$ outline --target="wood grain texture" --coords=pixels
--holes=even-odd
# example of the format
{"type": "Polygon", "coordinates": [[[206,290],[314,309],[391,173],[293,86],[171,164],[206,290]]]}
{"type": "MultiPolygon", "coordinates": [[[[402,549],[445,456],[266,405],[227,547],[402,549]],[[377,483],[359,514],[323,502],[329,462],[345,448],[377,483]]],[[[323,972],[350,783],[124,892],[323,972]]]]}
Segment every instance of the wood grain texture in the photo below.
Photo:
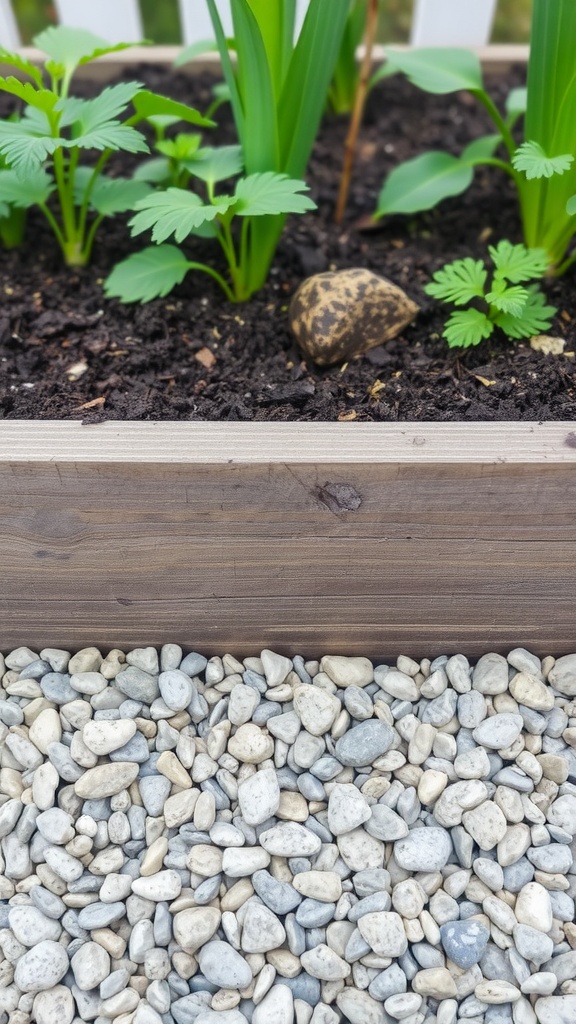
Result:
{"type": "Polygon", "coordinates": [[[522,645],[542,654],[576,651],[574,608],[576,569],[576,423],[523,424],[107,424],[85,427],[76,422],[0,422],[0,650],[19,645],[79,647],[95,643],[104,649],[173,642],[209,653],[253,654],[266,646],[289,654],[362,653],[384,660],[403,652],[419,657],[462,651],[472,656],[522,645]]]}

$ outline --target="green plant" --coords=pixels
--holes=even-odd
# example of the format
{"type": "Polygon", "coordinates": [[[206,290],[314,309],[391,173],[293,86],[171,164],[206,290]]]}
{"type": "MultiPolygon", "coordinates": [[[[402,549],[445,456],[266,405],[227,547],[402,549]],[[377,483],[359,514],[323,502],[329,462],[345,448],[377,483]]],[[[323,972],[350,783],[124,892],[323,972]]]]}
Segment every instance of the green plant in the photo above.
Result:
{"type": "MultiPolygon", "coordinates": [[[[226,39],[214,0],[207,0],[215,34],[247,175],[266,174],[286,175],[290,179],[303,179],[320,122],[349,11],[350,0],[310,0],[299,36],[295,43],[296,0],[235,0],[232,5],[233,41],[226,39]],[[235,62],[231,58],[231,49],[235,54],[235,62]]],[[[250,221],[245,240],[246,259],[241,262],[246,268],[243,292],[246,299],[264,284],[285,223],[286,212],[272,212],[250,221]]],[[[181,63],[190,54],[190,50],[181,54],[181,63]]]]}
{"type": "Polygon", "coordinates": [[[46,85],[40,69],[19,55],[0,50],[0,61],[10,65],[32,80],[24,82],[13,76],[0,78],[0,89],[26,104],[19,120],[0,121],[0,156],[9,169],[0,173],[0,201],[21,209],[38,204],[50,224],[68,266],[82,266],[89,260],[96,231],[104,218],[133,208],[134,203],[151,191],[147,182],[104,176],[104,169],[113,152],[120,151],[136,154],[148,152],[147,141],[135,125],[156,116],[166,116],[205,126],[213,124],[193,109],[144,89],[139,82],[129,82],[107,87],[94,99],[87,100],[69,96],[71,80],[77,68],[108,52],[125,48],[128,44],[111,45],[91,33],[62,26],[48,29],[35,38],[34,44],[48,56],[45,63],[46,85]],[[93,166],[81,166],[80,161],[82,151],[98,151],[100,155],[93,166]]]}
{"type": "Polygon", "coordinates": [[[191,175],[205,184],[205,198],[184,188],[171,188],[153,193],[136,203],[137,212],[130,222],[133,236],[152,228],[152,238],[157,244],[131,256],[117,265],[105,282],[106,295],[119,297],[124,302],[145,302],[168,293],[192,269],[209,274],[220,286],[230,301],[243,301],[251,295],[253,279],[259,275],[266,276],[267,267],[262,266],[258,250],[249,246],[259,219],[293,212],[302,213],[316,206],[303,192],[308,190],[304,182],[271,172],[257,173],[239,178],[232,194],[215,192],[216,184],[239,174],[242,169],[242,154],[239,146],[197,150],[196,159],[187,164],[191,175]],[[188,259],[177,246],[161,244],[171,237],[180,243],[190,235],[213,237],[219,243],[228,267],[229,280],[209,265],[188,259]],[[236,221],[240,225],[236,238],[233,228],[236,221]]]}
{"type": "Polygon", "coordinates": [[[351,113],[354,105],[360,72],[360,68],[357,58],[357,51],[362,41],[366,19],[366,9],[368,0],[350,0],[349,11],[333,75],[328,92],[328,103],[331,110],[337,114],[351,113]]]}
{"type": "Polygon", "coordinates": [[[505,171],[515,183],[519,196],[525,243],[530,248],[538,247],[546,250],[549,272],[563,273],[576,257],[566,253],[576,229],[576,65],[574,57],[574,41],[576,37],[576,5],[573,0],[534,0],[527,89],[514,89],[508,97],[505,114],[500,111],[484,87],[480,63],[474,54],[462,50],[424,49],[413,52],[387,51],[387,70],[404,72],[418,87],[433,93],[446,94],[462,90],[469,91],[484,106],[496,128],[498,134],[483,137],[470,144],[459,157],[443,152],[426,153],[396,168],[387,179],[380,195],[376,213],[377,217],[392,213],[411,213],[432,208],[444,198],[462,193],[471,183],[475,166],[488,163],[505,171]],[[513,133],[514,125],[524,113],[524,143],[517,146],[513,133]],[[493,155],[502,143],[505,151],[501,157],[493,155]]]}
{"type": "Polygon", "coordinates": [[[443,336],[451,347],[468,347],[477,345],[492,335],[497,326],[511,339],[518,339],[535,335],[550,327],[551,319],[557,309],[546,304],[545,296],[538,285],[524,286],[526,282],[541,278],[546,271],[548,263],[547,254],[543,249],[529,249],[522,245],[513,245],[508,241],[501,241],[497,246],[488,248],[494,267],[490,282],[483,262],[469,257],[449,263],[434,274],[432,282],[425,287],[425,292],[435,298],[460,306],[473,302],[478,304],[462,311],[452,313],[445,325],[443,336]]]}

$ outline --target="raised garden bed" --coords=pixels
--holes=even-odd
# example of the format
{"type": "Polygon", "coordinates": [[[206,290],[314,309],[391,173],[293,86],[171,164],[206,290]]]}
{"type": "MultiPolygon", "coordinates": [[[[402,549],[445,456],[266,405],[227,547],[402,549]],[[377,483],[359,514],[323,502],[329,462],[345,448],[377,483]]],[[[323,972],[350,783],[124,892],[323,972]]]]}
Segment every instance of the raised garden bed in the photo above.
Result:
{"type": "MultiPolygon", "coordinates": [[[[104,648],[174,640],[194,646],[198,638],[241,655],[266,645],[288,652],[295,641],[312,656],[328,649],[386,655],[417,643],[433,654],[461,648],[472,655],[522,644],[542,653],[562,654],[573,646],[572,597],[575,439],[572,360],[533,353],[528,346],[500,342],[457,361],[438,340],[416,349],[411,331],[423,330],[423,337],[442,322],[429,300],[422,327],[409,329],[405,338],[382,351],[383,365],[365,357],[342,371],[300,370],[284,321],[280,323],[278,292],[287,297],[302,275],[297,237],[289,251],[283,284],[276,277],[257,309],[261,317],[271,296],[276,305],[267,313],[274,332],[266,342],[273,378],[261,376],[264,352],[245,350],[246,337],[232,320],[238,342],[217,352],[213,336],[182,346],[182,324],[197,306],[185,287],[177,297],[143,308],[120,308],[76,330],[70,311],[90,288],[93,296],[84,312],[95,317],[102,306],[92,280],[102,273],[97,250],[95,269],[68,276],[51,266],[28,263],[45,339],[29,319],[26,344],[42,373],[54,374],[39,390],[4,385],[4,422],[0,423],[1,523],[0,552],[6,586],[1,591],[3,645],[59,643],[74,649],[89,640],[104,648]],[[229,366],[235,349],[252,388],[250,418],[329,418],[317,401],[334,390],[331,418],[356,412],[356,419],[409,419],[411,389],[394,368],[419,359],[442,382],[442,416],[468,423],[202,423],[193,389],[208,371],[193,356],[208,340],[216,354],[217,373],[229,366]],[[101,422],[125,416],[121,361],[135,359],[142,363],[132,415],[147,420],[170,414],[200,422],[101,422]],[[186,373],[185,385],[161,377],[155,355],[165,345],[186,373]],[[87,355],[90,369],[74,382],[65,378],[87,337],[94,350],[87,355]],[[313,375],[315,392],[287,407],[277,397],[282,388],[299,388],[313,375]],[[94,366],[121,379],[97,392],[94,366]],[[45,275],[67,288],[63,299],[50,300],[45,275]],[[517,384],[523,370],[538,401],[533,406],[517,384]],[[370,399],[365,389],[386,374],[387,386],[370,399]],[[104,407],[78,408],[105,393],[104,407]],[[532,421],[485,424],[492,417],[532,421]],[[43,422],[24,421],[23,416],[41,416],[43,422]]],[[[486,176],[466,198],[466,232],[460,200],[445,204],[445,216],[416,220],[416,227],[398,219],[377,235],[358,235],[344,264],[360,257],[395,276],[423,300],[409,272],[401,272],[416,235],[424,233],[428,260],[440,245],[428,236],[429,227],[462,235],[455,248],[490,224],[492,203],[500,203],[492,228],[517,230],[512,201],[502,201],[501,183],[486,176]]],[[[357,174],[350,219],[369,210],[381,171],[357,174]]],[[[242,409],[229,402],[223,384],[215,379],[216,414],[229,419],[243,418],[242,409]]],[[[468,139],[477,114],[456,102],[457,133],[468,139]]],[[[328,227],[329,247],[347,246],[353,233],[328,227]]],[[[311,220],[301,244],[312,259],[318,230],[311,220]]],[[[22,282],[4,279],[15,304],[25,301],[22,282]]],[[[9,361],[22,357],[21,342],[7,337],[9,361]]],[[[365,136],[368,146],[377,136],[376,103],[365,136]]],[[[127,233],[121,227],[111,243],[128,247],[127,233]]],[[[227,306],[225,315],[244,319],[245,310],[227,306]]],[[[568,336],[573,328],[561,317],[557,327],[568,336]]],[[[326,186],[325,208],[333,201],[333,186],[326,186]]]]}

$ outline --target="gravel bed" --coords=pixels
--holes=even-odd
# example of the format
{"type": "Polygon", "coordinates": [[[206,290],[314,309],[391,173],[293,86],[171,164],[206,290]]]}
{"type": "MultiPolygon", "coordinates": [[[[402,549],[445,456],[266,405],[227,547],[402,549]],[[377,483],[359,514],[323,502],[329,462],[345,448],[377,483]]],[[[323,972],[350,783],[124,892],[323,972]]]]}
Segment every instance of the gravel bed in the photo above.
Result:
{"type": "Polygon", "coordinates": [[[473,667],[462,654],[418,662],[402,655],[390,666],[361,657],[324,656],[320,662],[264,651],[256,658],[206,657],[171,644],[122,652],[15,649],[0,660],[0,1024],[110,1024],[457,1024],[576,1024],[576,654],[541,660],[522,648],[481,657],[473,667]]]}

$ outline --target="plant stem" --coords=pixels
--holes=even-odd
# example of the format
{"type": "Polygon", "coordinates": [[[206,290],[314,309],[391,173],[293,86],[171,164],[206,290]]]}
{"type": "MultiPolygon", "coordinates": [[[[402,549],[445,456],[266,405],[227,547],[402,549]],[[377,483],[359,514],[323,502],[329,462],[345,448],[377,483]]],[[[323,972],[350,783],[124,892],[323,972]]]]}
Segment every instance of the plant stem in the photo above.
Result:
{"type": "Polygon", "coordinates": [[[345,155],[335,216],[335,223],[341,224],[346,208],[356,150],[357,139],[364,110],[372,64],[372,52],[375,39],[378,19],[378,0],[370,0],[367,10],[364,43],[365,48],[355,98],[353,111],[345,144],[345,155]]]}
{"type": "Polygon", "coordinates": [[[213,278],[221,287],[229,301],[234,302],[238,302],[239,300],[235,295],[223,277],[215,270],[207,265],[195,262],[189,262],[188,265],[190,269],[195,269],[204,272],[213,278]]]}
{"type": "Polygon", "coordinates": [[[47,203],[38,203],[39,207],[43,213],[51,227],[64,256],[66,255],[66,241],[58,224],[54,216],[46,204],[47,203]]]}
{"type": "Polygon", "coordinates": [[[511,158],[517,148],[510,130],[504,119],[501,115],[491,97],[483,90],[472,90],[473,94],[485,108],[501,135],[501,136],[511,158]]]}

